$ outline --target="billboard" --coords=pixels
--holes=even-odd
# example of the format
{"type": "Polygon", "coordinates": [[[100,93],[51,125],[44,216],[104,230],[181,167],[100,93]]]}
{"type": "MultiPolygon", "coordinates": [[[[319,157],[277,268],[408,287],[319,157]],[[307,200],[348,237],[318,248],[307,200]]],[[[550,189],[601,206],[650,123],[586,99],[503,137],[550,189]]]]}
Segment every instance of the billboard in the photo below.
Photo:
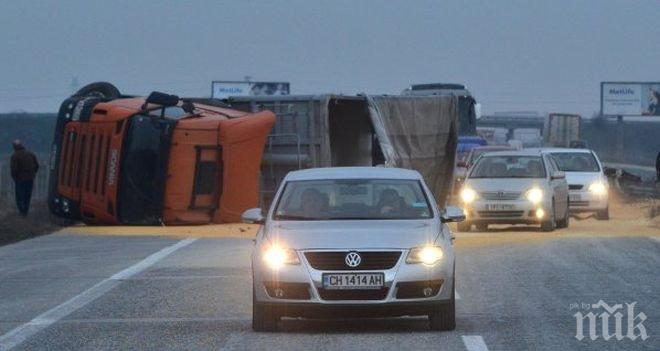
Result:
{"type": "Polygon", "coordinates": [[[259,82],[237,81],[212,81],[212,98],[224,99],[233,96],[261,96],[284,95],[289,95],[290,91],[290,87],[289,82],[259,82]]]}
{"type": "Polygon", "coordinates": [[[607,116],[655,116],[660,117],[660,82],[601,82],[601,114],[607,116]]]}

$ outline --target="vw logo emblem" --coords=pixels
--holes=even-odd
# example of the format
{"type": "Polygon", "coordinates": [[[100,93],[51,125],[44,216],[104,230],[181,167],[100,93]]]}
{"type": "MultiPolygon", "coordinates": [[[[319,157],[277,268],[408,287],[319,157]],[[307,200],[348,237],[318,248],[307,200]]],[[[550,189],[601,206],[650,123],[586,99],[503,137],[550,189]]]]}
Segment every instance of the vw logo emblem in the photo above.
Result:
{"type": "Polygon", "coordinates": [[[346,265],[353,268],[359,266],[361,262],[361,256],[356,252],[350,252],[345,256],[345,261],[346,265]]]}

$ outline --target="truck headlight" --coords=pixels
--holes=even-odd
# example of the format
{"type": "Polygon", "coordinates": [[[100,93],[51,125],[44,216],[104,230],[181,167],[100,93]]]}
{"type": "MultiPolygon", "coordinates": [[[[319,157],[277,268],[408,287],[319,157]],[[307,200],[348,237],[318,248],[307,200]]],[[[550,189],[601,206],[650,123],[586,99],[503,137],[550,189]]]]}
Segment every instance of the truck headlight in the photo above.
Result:
{"type": "Polygon", "coordinates": [[[295,250],[283,248],[278,246],[271,246],[263,252],[262,256],[263,260],[267,265],[273,269],[278,269],[287,264],[291,264],[295,265],[300,263],[297,252],[295,250]]]}
{"type": "Polygon", "coordinates": [[[477,193],[473,189],[469,188],[466,187],[461,190],[460,195],[461,200],[465,203],[468,204],[474,201],[477,197],[477,193]]]}
{"type": "Polygon", "coordinates": [[[543,192],[541,189],[537,188],[532,188],[526,192],[525,196],[527,200],[534,204],[536,204],[540,203],[543,199],[543,192]]]}
{"type": "Polygon", "coordinates": [[[599,195],[603,195],[607,193],[607,189],[605,185],[602,182],[598,181],[589,185],[588,189],[592,194],[599,195]]]}
{"type": "Polygon", "coordinates": [[[406,263],[412,264],[417,263],[422,263],[426,265],[434,265],[443,258],[443,253],[442,249],[438,246],[426,246],[422,247],[418,247],[411,249],[406,259],[406,263]]]}

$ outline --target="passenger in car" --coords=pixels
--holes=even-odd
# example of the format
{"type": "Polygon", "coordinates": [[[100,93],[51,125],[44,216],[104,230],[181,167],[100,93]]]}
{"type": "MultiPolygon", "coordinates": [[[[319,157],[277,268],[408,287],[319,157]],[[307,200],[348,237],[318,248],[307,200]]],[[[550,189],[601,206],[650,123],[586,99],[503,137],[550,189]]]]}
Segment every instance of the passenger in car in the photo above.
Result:
{"type": "Polygon", "coordinates": [[[301,204],[300,211],[301,215],[308,217],[316,217],[320,213],[327,211],[328,207],[328,196],[313,188],[308,188],[303,191],[301,195],[301,204]]]}
{"type": "Polygon", "coordinates": [[[543,170],[543,166],[541,162],[539,161],[533,160],[528,162],[527,166],[527,170],[528,170],[530,176],[537,178],[542,178],[544,173],[543,170]]]}

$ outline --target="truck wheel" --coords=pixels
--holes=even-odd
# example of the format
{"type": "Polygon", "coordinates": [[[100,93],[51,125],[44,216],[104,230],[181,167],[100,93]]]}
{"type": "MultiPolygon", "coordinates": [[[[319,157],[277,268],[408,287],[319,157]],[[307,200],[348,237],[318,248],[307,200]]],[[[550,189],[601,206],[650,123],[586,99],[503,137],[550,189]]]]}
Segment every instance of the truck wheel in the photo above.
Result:
{"type": "Polygon", "coordinates": [[[471,229],[471,223],[467,221],[457,222],[457,231],[460,232],[469,232],[471,229]]]}
{"type": "Polygon", "coordinates": [[[106,99],[111,100],[119,98],[121,95],[119,91],[115,86],[110,83],[106,82],[96,82],[87,85],[78,90],[74,95],[79,96],[97,96],[106,99]]]}
{"type": "Polygon", "coordinates": [[[596,219],[599,220],[609,220],[609,206],[603,210],[597,211],[596,214],[596,219]]]}
{"type": "Polygon", "coordinates": [[[276,315],[272,309],[262,304],[257,302],[254,291],[254,287],[253,286],[252,327],[253,330],[259,332],[276,332],[278,329],[278,324],[280,317],[276,315]]]}
{"type": "Polygon", "coordinates": [[[484,232],[488,230],[488,224],[486,223],[477,223],[476,226],[477,231],[484,232]]]}
{"type": "Polygon", "coordinates": [[[454,330],[456,326],[455,315],[455,276],[452,281],[452,290],[451,297],[449,302],[438,307],[429,315],[430,329],[437,331],[447,331],[454,330]]]}

